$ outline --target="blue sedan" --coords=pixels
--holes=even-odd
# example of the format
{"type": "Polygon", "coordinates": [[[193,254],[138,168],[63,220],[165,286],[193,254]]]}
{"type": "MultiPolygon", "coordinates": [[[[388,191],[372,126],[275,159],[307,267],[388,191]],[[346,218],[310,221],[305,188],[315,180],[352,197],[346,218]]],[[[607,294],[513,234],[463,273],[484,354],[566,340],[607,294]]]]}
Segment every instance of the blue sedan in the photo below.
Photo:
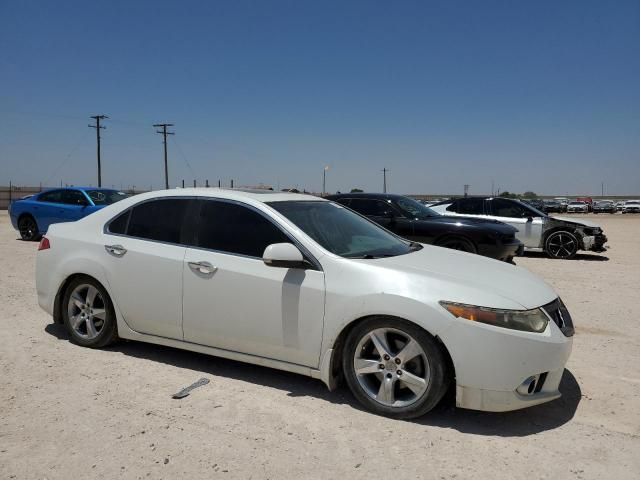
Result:
{"type": "Polygon", "coordinates": [[[13,202],[9,207],[9,213],[13,227],[19,231],[22,239],[28,241],[39,239],[47,230],[52,223],[75,221],[88,215],[104,207],[127,197],[125,193],[111,189],[87,187],[74,187],[48,190],[13,202]]]}

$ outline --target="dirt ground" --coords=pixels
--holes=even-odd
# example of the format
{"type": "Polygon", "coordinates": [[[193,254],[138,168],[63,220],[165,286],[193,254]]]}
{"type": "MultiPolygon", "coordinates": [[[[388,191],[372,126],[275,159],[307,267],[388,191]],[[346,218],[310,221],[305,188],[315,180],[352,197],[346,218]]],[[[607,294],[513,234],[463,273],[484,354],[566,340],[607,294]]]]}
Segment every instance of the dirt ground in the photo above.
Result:
{"type": "Polygon", "coordinates": [[[557,289],[573,315],[577,331],[572,354],[561,387],[563,399],[516,413],[492,414],[462,410],[444,405],[418,421],[394,421],[362,411],[346,388],[330,394],[320,381],[296,375],[177,350],[131,342],[96,351],[71,345],[63,328],[51,324],[51,318],[37,306],[34,284],[34,262],[37,244],[19,241],[4,211],[0,216],[0,478],[38,479],[99,478],[274,478],[520,478],[640,479],[640,216],[618,215],[587,216],[604,226],[611,248],[605,255],[585,254],[572,261],[554,261],[537,254],[517,259],[517,263],[539,274],[557,289]],[[204,376],[212,381],[183,400],[173,400],[170,395],[204,376]]]}

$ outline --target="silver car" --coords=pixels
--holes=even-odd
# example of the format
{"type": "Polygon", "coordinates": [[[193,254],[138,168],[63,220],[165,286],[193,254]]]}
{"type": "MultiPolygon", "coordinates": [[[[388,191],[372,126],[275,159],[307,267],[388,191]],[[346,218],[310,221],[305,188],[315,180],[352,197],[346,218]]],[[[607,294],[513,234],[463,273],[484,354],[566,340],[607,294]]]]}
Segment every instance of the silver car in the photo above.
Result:
{"type": "Polygon", "coordinates": [[[579,250],[602,252],[606,250],[605,244],[608,240],[600,227],[596,224],[586,221],[560,217],[551,217],[529,205],[514,199],[487,197],[465,197],[442,202],[430,208],[443,215],[480,217],[494,219],[511,225],[519,229],[515,236],[524,244],[525,250],[545,252],[549,257],[565,259],[573,258],[579,250]]]}

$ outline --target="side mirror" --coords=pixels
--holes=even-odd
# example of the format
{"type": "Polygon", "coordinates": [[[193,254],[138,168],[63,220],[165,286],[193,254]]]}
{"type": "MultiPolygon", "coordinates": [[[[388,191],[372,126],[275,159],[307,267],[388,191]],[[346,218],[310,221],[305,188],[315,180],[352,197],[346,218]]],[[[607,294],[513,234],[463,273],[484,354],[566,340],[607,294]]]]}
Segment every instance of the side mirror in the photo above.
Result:
{"type": "Polygon", "coordinates": [[[263,261],[267,266],[285,268],[292,268],[305,269],[311,265],[303,256],[299,249],[294,245],[290,243],[277,243],[267,246],[263,254],[263,261]]]}

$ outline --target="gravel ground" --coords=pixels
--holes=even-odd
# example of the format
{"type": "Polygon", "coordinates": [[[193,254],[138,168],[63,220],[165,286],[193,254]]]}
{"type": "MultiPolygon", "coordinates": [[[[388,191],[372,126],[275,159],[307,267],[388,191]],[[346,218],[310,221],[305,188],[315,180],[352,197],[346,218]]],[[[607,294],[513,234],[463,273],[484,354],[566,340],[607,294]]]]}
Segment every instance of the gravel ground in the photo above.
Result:
{"type": "Polygon", "coordinates": [[[603,225],[612,247],[605,255],[585,254],[572,261],[555,261],[533,254],[516,261],[540,275],[557,289],[572,313],[577,331],[572,354],[561,387],[563,399],[531,409],[499,415],[468,411],[442,405],[419,421],[394,421],[362,411],[346,388],[330,394],[321,382],[300,376],[168,348],[131,342],[96,351],[71,345],[63,328],[51,324],[51,318],[38,308],[34,287],[35,244],[19,241],[5,212],[1,212],[0,225],[0,478],[313,478],[519,478],[640,479],[640,333],[638,316],[640,273],[640,216],[607,215],[585,216],[603,225]],[[212,381],[183,400],[172,400],[171,394],[204,376],[212,381]]]}

